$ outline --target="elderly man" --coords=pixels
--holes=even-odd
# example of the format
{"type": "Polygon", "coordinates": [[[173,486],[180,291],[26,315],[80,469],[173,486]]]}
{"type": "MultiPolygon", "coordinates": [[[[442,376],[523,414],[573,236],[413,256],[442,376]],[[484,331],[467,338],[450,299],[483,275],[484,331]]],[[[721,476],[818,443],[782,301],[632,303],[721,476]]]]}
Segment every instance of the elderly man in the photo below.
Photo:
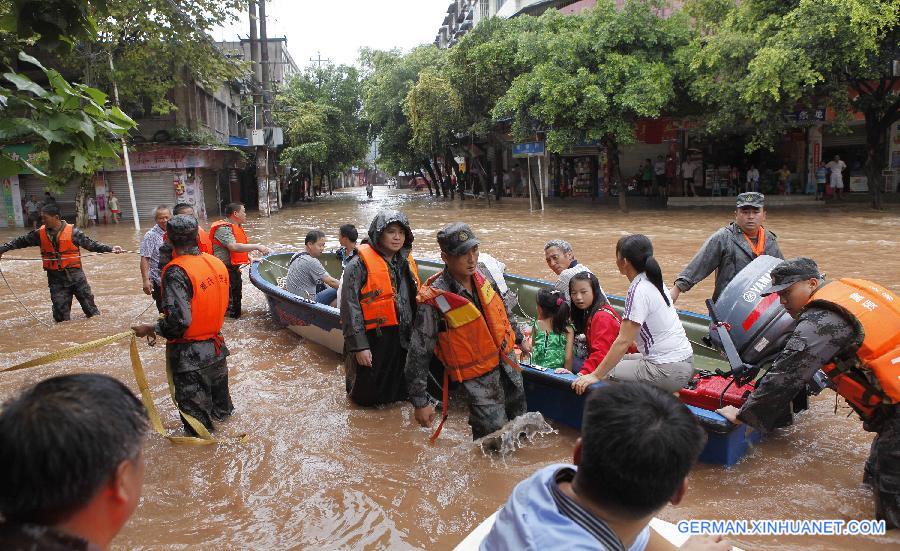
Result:
{"type": "Polygon", "coordinates": [[[166,229],[166,225],[171,216],[171,212],[167,205],[160,205],[153,212],[155,224],[144,236],[140,245],[140,268],[143,284],[143,292],[153,297],[158,311],[161,311],[160,278],[160,248],[163,244],[163,239],[166,229]]]}
{"type": "Polygon", "coordinates": [[[544,249],[546,262],[548,266],[558,277],[557,281],[555,285],[555,289],[561,291],[565,296],[567,301],[569,298],[569,282],[576,273],[587,271],[591,271],[588,267],[578,262],[574,255],[572,247],[567,241],[560,239],[554,239],[545,244],[544,249]]]}
{"type": "Polygon", "coordinates": [[[765,255],[784,258],[777,244],[777,236],[763,226],[767,215],[764,206],[764,195],[757,192],[746,192],[737,196],[735,215],[735,221],[718,230],[707,240],[689,263],[677,277],[670,292],[673,302],[677,301],[680,294],[688,291],[716,270],[715,286],[712,298],[715,301],[735,275],[760,255],[765,255]]]}
{"type": "Polygon", "coordinates": [[[295,254],[289,263],[285,287],[287,291],[296,295],[313,300],[321,304],[335,306],[337,297],[337,289],[340,282],[329,274],[319,259],[323,253],[326,246],[326,238],[324,232],[316,229],[308,232],[305,239],[305,251],[295,254]],[[319,286],[325,286],[320,291],[319,286]]]}
{"type": "Polygon", "coordinates": [[[109,376],[97,374],[76,374],[55,377],[39,382],[5,404],[0,415],[0,523],[0,547],[6,551],[45,550],[105,550],[133,512],[139,501],[144,475],[143,446],[149,423],[144,407],[125,385],[109,376]]]}

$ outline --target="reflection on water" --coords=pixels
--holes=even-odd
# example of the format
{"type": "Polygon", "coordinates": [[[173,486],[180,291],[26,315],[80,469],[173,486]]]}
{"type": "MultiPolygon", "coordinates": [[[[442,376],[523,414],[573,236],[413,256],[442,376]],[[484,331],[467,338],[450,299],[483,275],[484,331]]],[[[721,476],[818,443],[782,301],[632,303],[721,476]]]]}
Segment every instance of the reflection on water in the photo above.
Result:
{"type": "MultiPolygon", "coordinates": [[[[232,393],[237,411],[224,430],[251,433],[249,441],[208,447],[176,446],[151,436],[146,450],[147,472],[142,503],[115,543],[116,549],[285,549],[447,549],[502,504],[515,484],[545,464],[569,460],[577,433],[562,426],[497,461],[471,442],[462,403],[451,404],[451,415],[435,446],[428,446],[429,430],[417,427],[408,403],[376,409],[356,408],[346,399],[340,358],[323,348],[302,342],[270,322],[264,297],[245,280],[244,318],[226,321],[232,393]]],[[[614,245],[619,236],[638,231],[652,237],[666,280],[670,283],[708,235],[732,216],[727,210],[635,212],[629,215],[574,202],[550,205],[545,213],[528,214],[527,202],[505,200],[488,208],[484,201],[448,202],[376,188],[375,200],[366,201],[362,188],[287,210],[267,220],[253,219],[246,226],[251,239],[284,251],[301,249],[306,231],[318,227],[330,234],[329,245],[336,245],[337,227],[350,221],[363,230],[379,207],[403,208],[415,231],[417,256],[438,258],[435,234],[444,224],[461,219],[471,224],[486,251],[507,263],[510,272],[544,278],[551,275],[543,260],[542,244],[559,236],[572,242],[579,260],[592,267],[609,293],[623,294],[628,284],[613,265],[614,245]]],[[[859,519],[873,516],[869,491],[859,482],[871,437],[844,405],[834,415],[834,393],[813,398],[811,408],[795,424],[762,443],[752,456],[730,470],[701,464],[691,476],[689,495],[679,507],[665,509],[659,516],[670,521],[692,518],[748,518],[859,519]]],[[[900,219],[896,214],[830,210],[770,213],[768,225],[777,235],[786,256],[811,255],[831,277],[866,277],[900,292],[900,259],[895,250],[900,219]]],[[[85,258],[85,268],[103,315],[86,321],[76,306],[72,321],[49,330],[27,316],[4,286],[0,292],[0,367],[123,330],[147,307],[151,299],[142,294],[137,255],[85,258]]],[[[90,371],[111,373],[134,387],[126,345],[119,345],[50,366],[0,376],[0,399],[51,374],[90,371]]],[[[840,538],[740,538],[746,549],[896,549],[900,536],[840,538]]],[[[47,288],[38,262],[3,261],[1,267],[21,300],[39,315],[51,320],[47,288]]],[[[163,348],[140,346],[152,389],[168,427],[179,427],[165,384],[163,348]]],[[[96,239],[137,251],[140,236],[126,225],[88,230],[96,239]]],[[[679,306],[700,312],[712,289],[712,278],[680,298],[679,306]]],[[[6,256],[37,256],[36,248],[6,256]]],[[[3,229],[0,242],[19,233],[3,229]]],[[[152,308],[142,319],[152,320],[152,308]]]]}

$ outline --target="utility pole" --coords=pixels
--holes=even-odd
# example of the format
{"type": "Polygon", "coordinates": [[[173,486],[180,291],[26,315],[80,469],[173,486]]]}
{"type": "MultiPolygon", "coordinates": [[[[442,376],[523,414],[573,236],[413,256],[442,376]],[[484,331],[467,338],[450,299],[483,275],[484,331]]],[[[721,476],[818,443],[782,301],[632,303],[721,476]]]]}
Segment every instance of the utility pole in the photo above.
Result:
{"type": "MultiPolygon", "coordinates": [[[[254,129],[258,130],[265,127],[265,90],[263,85],[265,81],[266,69],[264,63],[260,72],[260,42],[257,27],[259,21],[260,28],[264,29],[264,22],[265,11],[264,4],[265,0],[260,0],[259,19],[257,17],[256,0],[249,0],[250,38],[251,61],[253,66],[254,86],[253,94],[254,110],[254,129]]],[[[258,206],[261,216],[270,216],[267,171],[267,158],[265,146],[258,146],[256,148],[256,175],[258,194],[258,206]]],[[[267,48],[264,43],[261,48],[267,48]]]]}
{"type": "MultiPolygon", "coordinates": [[[[132,175],[130,164],[130,160],[127,143],[124,134],[121,139],[125,169],[133,215],[133,220],[136,232],[140,232],[140,224],[132,175]]],[[[112,53],[108,53],[108,58],[112,79],[114,100],[117,107],[120,107],[119,95],[118,90],[112,53]]]]}
{"type": "MultiPolygon", "coordinates": [[[[264,129],[272,126],[271,107],[272,100],[271,93],[271,73],[270,69],[267,30],[266,5],[266,0],[258,0],[260,47],[260,59],[262,80],[263,98],[263,127],[264,129]]],[[[270,215],[272,210],[269,170],[269,145],[265,144],[265,166],[264,176],[266,184],[266,216],[270,215]]]]}

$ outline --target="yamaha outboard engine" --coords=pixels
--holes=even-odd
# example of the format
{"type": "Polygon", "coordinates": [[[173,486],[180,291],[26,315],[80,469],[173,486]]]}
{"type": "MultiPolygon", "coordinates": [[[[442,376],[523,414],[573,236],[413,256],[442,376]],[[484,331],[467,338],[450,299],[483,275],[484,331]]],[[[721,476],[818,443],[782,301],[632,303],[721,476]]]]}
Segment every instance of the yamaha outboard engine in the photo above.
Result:
{"type": "Polygon", "coordinates": [[[754,378],[763,364],[775,358],[782,349],[794,328],[796,322],[781,305],[777,293],[764,297],[760,295],[771,283],[770,271],[782,260],[771,256],[763,255],[755,259],[736,275],[723,291],[716,302],[706,301],[713,323],[710,329],[711,340],[715,347],[724,352],[736,377],[747,383],[754,378]]]}

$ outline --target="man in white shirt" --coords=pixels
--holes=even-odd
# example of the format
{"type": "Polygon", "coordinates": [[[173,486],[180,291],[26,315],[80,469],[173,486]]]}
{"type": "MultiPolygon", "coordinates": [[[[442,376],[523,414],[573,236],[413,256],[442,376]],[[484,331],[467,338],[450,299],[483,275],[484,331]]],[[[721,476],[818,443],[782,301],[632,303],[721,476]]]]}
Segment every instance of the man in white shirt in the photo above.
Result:
{"type": "Polygon", "coordinates": [[[839,155],[835,155],[832,161],[828,162],[826,166],[830,172],[830,185],[834,191],[835,197],[839,199],[841,197],[844,187],[842,173],[848,166],[840,159],[839,155]]]}
{"type": "Polygon", "coordinates": [[[748,171],[747,170],[746,187],[745,192],[759,192],[759,185],[760,175],[758,170],[752,163],[748,171]]]}

